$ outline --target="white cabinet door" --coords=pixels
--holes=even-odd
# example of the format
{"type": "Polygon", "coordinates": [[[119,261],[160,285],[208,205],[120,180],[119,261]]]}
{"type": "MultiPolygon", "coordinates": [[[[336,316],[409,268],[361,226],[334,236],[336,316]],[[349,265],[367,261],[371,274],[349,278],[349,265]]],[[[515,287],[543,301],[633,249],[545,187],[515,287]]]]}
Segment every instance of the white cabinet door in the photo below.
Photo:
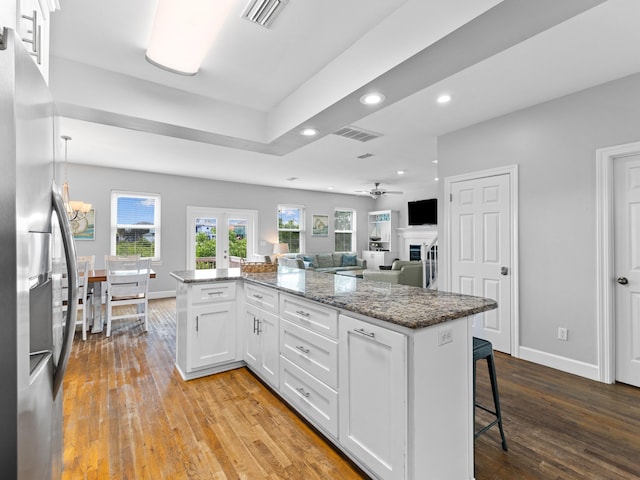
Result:
{"type": "Polygon", "coordinates": [[[261,341],[261,347],[262,353],[260,370],[264,378],[276,388],[279,386],[279,318],[271,313],[263,312],[259,319],[258,331],[261,341]]]}
{"type": "Polygon", "coordinates": [[[257,333],[257,327],[260,314],[257,308],[247,305],[245,309],[244,316],[244,360],[254,371],[258,369],[260,364],[260,339],[257,333]]]}
{"type": "Polygon", "coordinates": [[[384,260],[384,253],[375,251],[363,251],[363,257],[367,263],[367,270],[379,270],[379,266],[383,264],[384,260]]]}
{"type": "Polygon", "coordinates": [[[339,442],[367,465],[382,479],[405,479],[405,454],[407,446],[407,399],[406,336],[350,317],[341,315],[339,321],[339,351],[340,357],[339,384],[346,387],[339,390],[339,442]]]}
{"type": "Polygon", "coordinates": [[[279,320],[277,316],[273,314],[257,308],[248,304],[245,309],[245,344],[244,357],[247,364],[259,375],[277,389],[279,380],[279,320]]]}
{"type": "Polygon", "coordinates": [[[236,335],[235,302],[221,302],[209,304],[197,305],[192,308],[192,321],[190,331],[190,337],[189,364],[188,371],[232,361],[236,359],[236,335]]]}

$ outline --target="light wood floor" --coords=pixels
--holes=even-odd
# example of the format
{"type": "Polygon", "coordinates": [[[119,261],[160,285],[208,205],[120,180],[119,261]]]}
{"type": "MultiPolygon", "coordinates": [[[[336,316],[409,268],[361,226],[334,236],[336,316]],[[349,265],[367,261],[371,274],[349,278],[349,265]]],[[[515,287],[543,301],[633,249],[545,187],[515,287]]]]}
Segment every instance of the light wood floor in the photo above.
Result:
{"type": "MultiPolygon", "coordinates": [[[[175,354],[175,299],[152,300],[149,332],[145,333],[136,321],[115,323],[111,338],[90,334],[86,343],[77,334],[64,385],[64,479],[312,479],[360,479],[366,477],[326,443],[244,368],[189,382],[182,381],[173,366],[175,354]]],[[[640,479],[640,389],[619,385],[605,385],[498,354],[496,358],[499,384],[509,451],[501,451],[497,428],[476,439],[476,480],[503,479],[640,479]]],[[[484,364],[478,364],[478,398],[487,404],[490,391],[484,364]]]]}

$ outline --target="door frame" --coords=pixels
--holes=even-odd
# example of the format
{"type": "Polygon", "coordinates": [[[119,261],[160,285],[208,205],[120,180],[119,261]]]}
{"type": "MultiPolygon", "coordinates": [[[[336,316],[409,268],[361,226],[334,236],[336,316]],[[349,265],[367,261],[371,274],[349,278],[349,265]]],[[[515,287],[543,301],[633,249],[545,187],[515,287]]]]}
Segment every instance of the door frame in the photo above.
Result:
{"type": "Polygon", "coordinates": [[[476,180],[492,176],[509,175],[510,197],[510,213],[511,231],[510,238],[511,256],[510,260],[511,270],[510,280],[511,302],[510,317],[511,341],[511,356],[519,359],[519,272],[518,229],[518,200],[519,196],[518,185],[518,164],[457,175],[444,178],[444,232],[445,236],[444,261],[444,266],[441,265],[445,278],[446,290],[451,291],[452,286],[451,221],[451,202],[446,200],[451,198],[452,184],[463,181],[476,180]]]}
{"type": "Polygon", "coordinates": [[[616,326],[615,309],[615,286],[612,280],[615,276],[614,267],[615,242],[614,229],[614,182],[613,173],[614,161],[619,158],[640,154],[640,141],[604,148],[596,149],[596,293],[597,344],[598,352],[598,380],[604,383],[615,383],[615,363],[616,347],[615,330],[616,326]]]}
{"type": "MultiPolygon", "coordinates": [[[[251,217],[253,223],[251,231],[247,238],[251,243],[247,242],[247,256],[249,257],[257,251],[258,210],[212,207],[192,206],[187,206],[186,211],[186,221],[187,225],[186,238],[186,249],[185,268],[190,268],[191,259],[195,259],[195,232],[191,231],[190,224],[192,218],[201,217],[205,217],[209,215],[224,215],[224,216],[237,214],[251,217]],[[250,244],[253,250],[251,253],[249,249],[250,244]]],[[[193,265],[192,269],[195,269],[195,265],[193,265]]]]}

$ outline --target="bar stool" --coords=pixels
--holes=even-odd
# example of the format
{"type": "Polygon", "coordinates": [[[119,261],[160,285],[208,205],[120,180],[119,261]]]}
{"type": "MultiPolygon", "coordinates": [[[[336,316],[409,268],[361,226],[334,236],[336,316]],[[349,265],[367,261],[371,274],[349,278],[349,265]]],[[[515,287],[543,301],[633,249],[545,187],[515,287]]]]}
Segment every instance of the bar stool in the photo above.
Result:
{"type": "MultiPolygon", "coordinates": [[[[503,428],[495,366],[492,343],[488,341],[479,338],[473,337],[473,357],[474,361],[473,370],[473,394],[474,406],[494,415],[496,419],[478,431],[474,433],[474,438],[485,432],[495,425],[498,425],[502,441],[502,446],[503,450],[508,451],[507,444],[503,428]],[[491,383],[495,410],[493,411],[480,404],[476,403],[476,362],[482,359],[486,359],[491,383]]],[[[475,424],[475,407],[474,409],[474,426],[475,424]]]]}

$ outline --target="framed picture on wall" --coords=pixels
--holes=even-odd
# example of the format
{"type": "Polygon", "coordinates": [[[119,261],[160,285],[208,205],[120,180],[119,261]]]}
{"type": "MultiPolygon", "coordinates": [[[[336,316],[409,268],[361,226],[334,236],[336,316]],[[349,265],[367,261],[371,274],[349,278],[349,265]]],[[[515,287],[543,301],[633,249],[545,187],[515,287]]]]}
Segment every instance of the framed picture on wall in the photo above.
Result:
{"type": "Polygon", "coordinates": [[[329,230],[329,215],[313,214],[312,217],[312,236],[324,236],[324,237],[328,236],[329,230]]]}
{"type": "Polygon", "coordinates": [[[75,240],[95,240],[95,209],[91,208],[87,213],[78,212],[77,214],[73,214],[70,223],[71,229],[75,240]]]}

